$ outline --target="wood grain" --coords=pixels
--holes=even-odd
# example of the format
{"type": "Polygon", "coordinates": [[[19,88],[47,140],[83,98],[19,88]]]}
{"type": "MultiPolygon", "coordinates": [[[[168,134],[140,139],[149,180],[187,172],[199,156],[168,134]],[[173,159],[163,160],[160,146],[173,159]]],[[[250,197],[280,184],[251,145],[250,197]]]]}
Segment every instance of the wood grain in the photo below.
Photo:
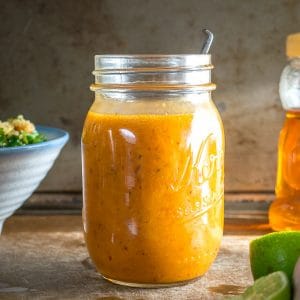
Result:
{"type": "Polygon", "coordinates": [[[222,299],[224,296],[241,293],[252,281],[248,257],[248,249],[249,241],[258,235],[270,231],[264,220],[245,220],[241,223],[235,219],[228,219],[225,225],[225,233],[219,255],[210,270],[202,277],[195,281],[183,286],[160,289],[137,289],[117,286],[106,281],[96,272],[86,250],[81,229],[81,217],[60,215],[46,216],[20,216],[11,217],[5,225],[3,234],[0,239],[0,299],[7,299],[98,299],[189,299],[222,299]]]}

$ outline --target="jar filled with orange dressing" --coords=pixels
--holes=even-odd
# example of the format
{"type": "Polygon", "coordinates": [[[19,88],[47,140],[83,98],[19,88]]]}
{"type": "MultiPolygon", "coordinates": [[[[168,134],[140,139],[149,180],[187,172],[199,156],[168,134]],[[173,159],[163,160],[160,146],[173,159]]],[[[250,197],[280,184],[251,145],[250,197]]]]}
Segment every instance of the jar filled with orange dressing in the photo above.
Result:
{"type": "Polygon", "coordinates": [[[300,230],[300,33],[296,33],[288,36],[287,41],[287,55],[289,59],[289,63],[284,69],[281,76],[279,88],[280,96],[283,107],[286,112],[286,116],[284,124],[279,136],[278,151],[277,178],[276,183],[276,199],[272,204],[269,211],[269,216],[270,224],[273,230],[300,230]]]}
{"type": "Polygon", "coordinates": [[[95,55],[95,83],[90,87],[95,93],[95,100],[86,117],[82,137],[83,193],[83,221],[86,244],[91,258],[103,277],[115,283],[132,286],[145,287],[172,285],[192,280],[204,274],[215,259],[219,249],[223,231],[224,209],[224,136],[222,122],[211,97],[211,92],[216,87],[211,81],[211,56],[207,54],[198,55],[95,55]]]}

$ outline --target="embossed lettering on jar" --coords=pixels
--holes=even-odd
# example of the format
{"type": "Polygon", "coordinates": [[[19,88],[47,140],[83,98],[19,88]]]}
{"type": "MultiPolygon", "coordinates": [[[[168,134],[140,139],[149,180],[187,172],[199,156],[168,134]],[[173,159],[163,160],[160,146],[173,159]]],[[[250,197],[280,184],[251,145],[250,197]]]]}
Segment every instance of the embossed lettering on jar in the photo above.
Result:
{"type": "Polygon", "coordinates": [[[107,279],[120,284],[146,287],[176,284],[199,277],[206,272],[216,257],[219,248],[223,230],[224,170],[224,138],[222,122],[211,98],[211,92],[216,86],[210,82],[212,65],[210,55],[179,55],[95,56],[95,83],[91,87],[95,94],[95,100],[87,115],[82,136],[83,190],[84,201],[83,210],[83,220],[86,243],[89,253],[99,272],[107,279]]]}

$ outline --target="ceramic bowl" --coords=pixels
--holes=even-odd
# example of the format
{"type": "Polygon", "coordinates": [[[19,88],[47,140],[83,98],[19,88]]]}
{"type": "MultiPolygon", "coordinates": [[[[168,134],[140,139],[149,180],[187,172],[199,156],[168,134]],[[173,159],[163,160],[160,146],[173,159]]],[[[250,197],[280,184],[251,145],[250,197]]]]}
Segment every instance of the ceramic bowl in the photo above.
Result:
{"type": "Polygon", "coordinates": [[[4,221],[10,216],[28,199],[37,188],[48,172],[51,168],[63,147],[69,139],[69,134],[63,130],[44,126],[37,126],[37,130],[47,138],[47,141],[35,144],[23,146],[0,148],[0,235],[1,233],[4,221]]]}

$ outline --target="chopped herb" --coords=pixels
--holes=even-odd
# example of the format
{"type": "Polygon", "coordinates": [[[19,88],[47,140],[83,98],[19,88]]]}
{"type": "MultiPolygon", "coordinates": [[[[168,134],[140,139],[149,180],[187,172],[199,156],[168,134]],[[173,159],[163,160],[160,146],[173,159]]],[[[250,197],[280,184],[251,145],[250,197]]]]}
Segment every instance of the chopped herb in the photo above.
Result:
{"type": "Polygon", "coordinates": [[[36,129],[33,123],[28,120],[24,119],[24,118],[21,114],[15,118],[11,118],[4,122],[0,121],[0,147],[8,147],[21,146],[25,145],[38,143],[46,141],[45,136],[39,133],[36,129]]]}

